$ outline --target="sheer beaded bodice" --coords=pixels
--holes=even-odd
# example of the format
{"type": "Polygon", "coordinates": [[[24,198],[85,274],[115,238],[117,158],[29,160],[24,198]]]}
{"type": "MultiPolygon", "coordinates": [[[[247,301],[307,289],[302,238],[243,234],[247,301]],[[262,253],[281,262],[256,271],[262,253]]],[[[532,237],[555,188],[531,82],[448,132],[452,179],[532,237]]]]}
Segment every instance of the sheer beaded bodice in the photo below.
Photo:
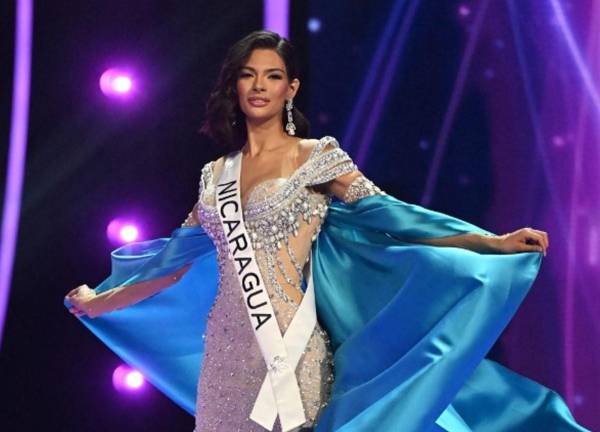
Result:
{"type": "MultiPolygon", "coordinates": [[[[281,332],[285,333],[300,303],[293,298],[302,298],[303,269],[309,258],[312,242],[318,234],[331,200],[330,196],[318,192],[313,186],[324,183],[342,175],[356,171],[357,167],[332,137],[324,137],[318,141],[306,161],[290,177],[264,180],[249,191],[243,211],[244,220],[281,332]]],[[[196,218],[216,245],[220,276],[218,295],[209,315],[205,337],[205,352],[198,390],[196,418],[196,431],[264,431],[262,427],[248,418],[267,370],[248,318],[238,280],[228,252],[227,243],[216,209],[215,189],[220,173],[215,170],[215,162],[210,162],[203,167],[196,218]]],[[[333,379],[333,358],[327,333],[317,323],[296,370],[308,427],[314,425],[322,408],[327,404],[333,379]]],[[[278,419],[274,430],[281,430],[278,419]]]]}
{"type": "MultiPolygon", "coordinates": [[[[312,186],[324,183],[338,176],[355,171],[356,167],[350,158],[339,146],[335,140],[325,136],[315,146],[305,163],[301,166],[288,178],[267,179],[250,190],[243,206],[244,221],[259,262],[264,260],[267,265],[264,269],[268,272],[262,275],[276,292],[286,303],[290,303],[289,292],[301,292],[302,270],[308,258],[312,242],[317,236],[331,200],[329,196],[317,192],[312,186]],[[332,151],[323,151],[327,145],[334,146],[332,151]]],[[[198,219],[216,244],[219,255],[228,255],[215,205],[215,184],[221,172],[215,172],[215,162],[211,162],[203,168],[199,196],[198,219]]]]}

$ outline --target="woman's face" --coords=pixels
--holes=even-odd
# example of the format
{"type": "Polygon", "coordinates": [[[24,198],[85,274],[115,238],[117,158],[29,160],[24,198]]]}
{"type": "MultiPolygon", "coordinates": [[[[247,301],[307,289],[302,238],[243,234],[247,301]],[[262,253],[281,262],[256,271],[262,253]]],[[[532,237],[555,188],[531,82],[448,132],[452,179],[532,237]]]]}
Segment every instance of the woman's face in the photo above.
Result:
{"type": "Polygon", "coordinates": [[[271,49],[254,49],[244,66],[239,70],[237,85],[240,109],[246,116],[248,120],[253,121],[263,122],[276,116],[280,119],[286,100],[294,97],[299,87],[299,80],[295,79],[290,82],[287,77],[285,64],[277,52],[271,49]]]}

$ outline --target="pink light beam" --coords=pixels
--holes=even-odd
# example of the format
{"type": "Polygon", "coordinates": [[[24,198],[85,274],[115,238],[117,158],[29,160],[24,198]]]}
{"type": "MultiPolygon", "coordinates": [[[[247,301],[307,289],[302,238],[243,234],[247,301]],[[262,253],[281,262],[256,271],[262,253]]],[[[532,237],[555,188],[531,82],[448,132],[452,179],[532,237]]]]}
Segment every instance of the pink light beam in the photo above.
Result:
{"type": "Polygon", "coordinates": [[[14,78],[12,101],[12,109],[8,159],[0,241],[0,347],[1,347],[13,268],[19,221],[26,152],[31,78],[31,57],[33,4],[32,0],[18,0],[16,8],[14,78]]]}

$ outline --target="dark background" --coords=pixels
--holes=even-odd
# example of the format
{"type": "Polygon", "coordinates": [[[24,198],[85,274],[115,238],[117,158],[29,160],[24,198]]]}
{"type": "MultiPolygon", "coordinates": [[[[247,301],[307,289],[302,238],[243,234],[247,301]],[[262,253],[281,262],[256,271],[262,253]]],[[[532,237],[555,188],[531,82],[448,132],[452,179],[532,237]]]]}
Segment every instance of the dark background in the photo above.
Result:
{"type": "MultiPolygon", "coordinates": [[[[202,120],[206,98],[216,78],[227,47],[251,31],[262,28],[262,1],[223,1],[171,2],[150,0],[142,3],[107,1],[35,2],[31,99],[27,164],[16,260],[0,362],[0,429],[14,431],[169,431],[193,429],[193,418],[153,388],[136,395],[121,395],[112,389],[111,374],[121,362],[63,307],[64,294],[82,282],[94,287],[108,275],[111,244],[105,236],[106,225],[112,218],[126,213],[141,219],[144,239],[166,236],[184,220],[196,200],[201,166],[223,153],[197,132],[202,120]],[[98,87],[98,77],[108,67],[125,61],[142,71],[143,93],[125,105],[103,97],[98,87]]],[[[519,210],[532,205],[522,193],[523,183],[510,183],[511,171],[501,168],[532,146],[530,132],[522,132],[521,147],[498,154],[494,147],[515,137],[497,121],[511,123],[511,112],[518,112],[520,93],[510,72],[515,68],[505,8],[498,3],[488,11],[490,22],[483,30],[448,142],[431,207],[497,232],[536,224],[533,213],[519,210]],[[498,196],[508,183],[513,189],[510,217],[497,218],[498,196]],[[495,69],[495,80],[486,80],[489,68],[495,69]],[[507,48],[499,49],[498,37],[507,48]]],[[[462,18],[457,12],[460,2],[420,2],[364,165],[360,167],[380,187],[401,200],[418,203],[421,199],[437,136],[447,108],[478,2],[467,2],[472,14],[462,18]]],[[[333,134],[353,156],[356,142],[342,140],[394,1],[291,1],[291,40],[297,47],[302,66],[302,87],[295,103],[311,120],[313,137],[333,134]],[[307,19],[318,16],[323,27],[317,33],[308,32],[307,19]]],[[[496,344],[490,356],[561,392],[560,320],[539,321],[535,314],[543,309],[550,317],[559,312],[560,285],[545,264],[536,289],[526,301],[504,337],[496,344]]],[[[5,169],[9,135],[15,12],[13,1],[0,4],[0,128],[0,171],[5,169]]],[[[549,193],[546,187],[537,188],[540,199],[549,193]]],[[[584,416],[590,408],[578,406],[584,416]]]]}

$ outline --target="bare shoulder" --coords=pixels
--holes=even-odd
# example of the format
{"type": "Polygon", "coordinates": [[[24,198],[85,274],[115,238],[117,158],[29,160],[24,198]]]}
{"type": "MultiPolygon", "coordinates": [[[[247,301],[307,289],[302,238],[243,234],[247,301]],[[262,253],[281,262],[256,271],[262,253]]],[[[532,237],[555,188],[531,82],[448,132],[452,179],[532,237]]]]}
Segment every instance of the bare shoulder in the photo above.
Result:
{"type": "Polygon", "coordinates": [[[305,139],[300,139],[297,143],[298,147],[298,151],[297,155],[298,165],[302,165],[305,161],[306,162],[318,144],[320,140],[318,139],[307,138],[305,139]]]}
{"type": "Polygon", "coordinates": [[[304,138],[298,140],[298,145],[300,150],[303,151],[307,151],[309,152],[313,150],[316,146],[320,140],[319,139],[311,138],[304,138]]]}
{"type": "Polygon", "coordinates": [[[305,154],[307,157],[314,152],[318,146],[318,153],[326,151],[330,151],[340,147],[339,143],[336,138],[327,135],[319,139],[309,139],[301,140],[300,144],[304,149],[305,154]]]}

